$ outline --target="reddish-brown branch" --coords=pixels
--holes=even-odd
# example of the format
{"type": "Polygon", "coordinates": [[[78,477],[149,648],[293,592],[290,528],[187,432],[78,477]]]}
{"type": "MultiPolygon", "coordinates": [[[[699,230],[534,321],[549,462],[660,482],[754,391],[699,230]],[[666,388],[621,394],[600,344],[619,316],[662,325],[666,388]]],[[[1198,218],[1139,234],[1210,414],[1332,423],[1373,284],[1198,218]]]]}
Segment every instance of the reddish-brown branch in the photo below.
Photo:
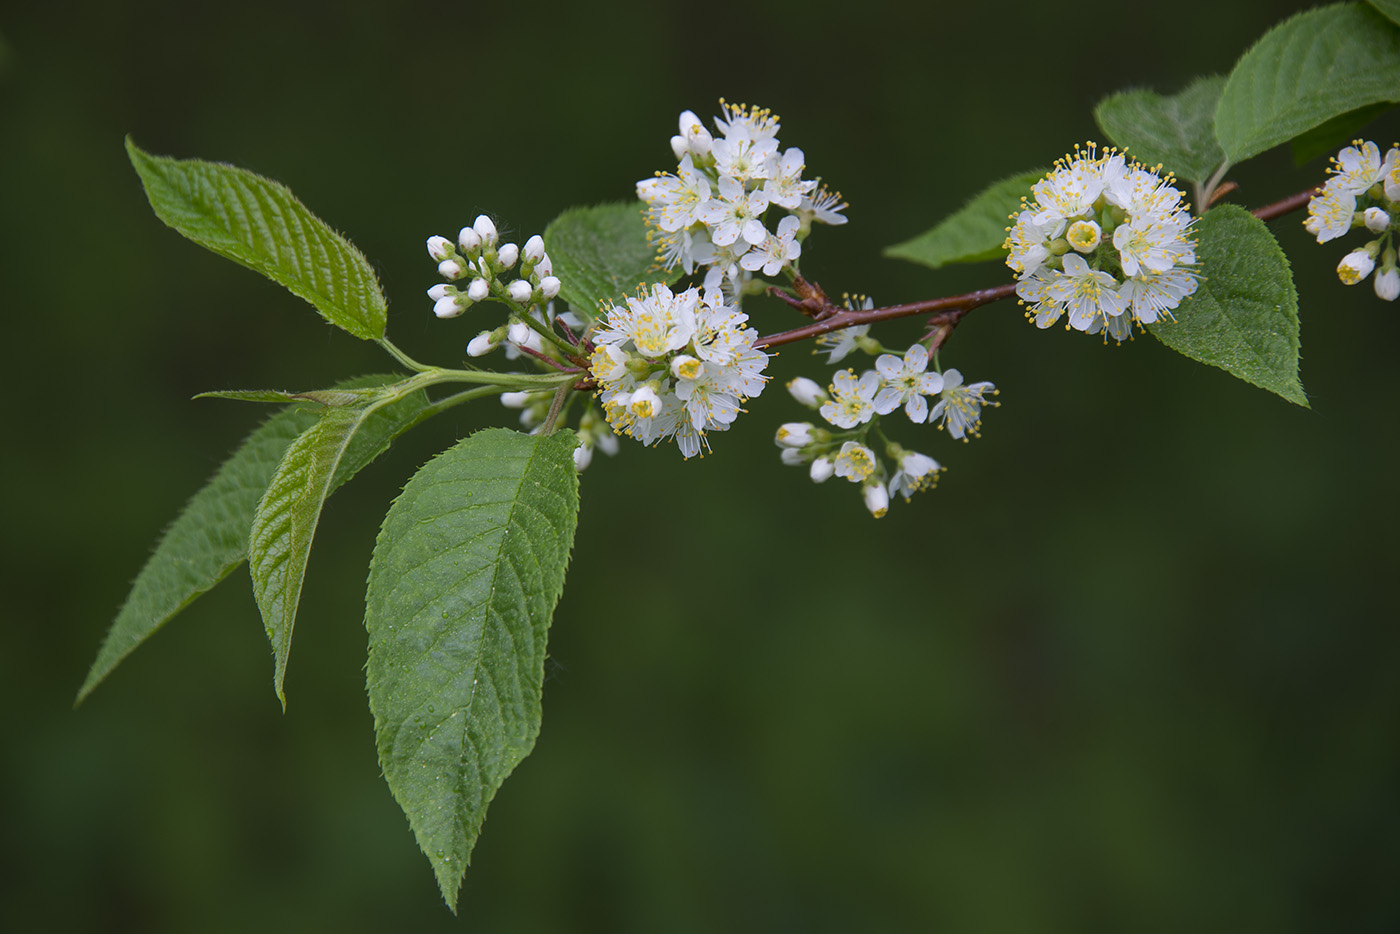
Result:
{"type": "MultiPolygon", "coordinates": [[[[812,324],[760,338],[754,345],[759,348],[770,348],[811,338],[844,328],[932,312],[929,322],[930,333],[934,336],[935,349],[945,341],[962,317],[977,307],[1013,297],[1015,293],[1015,282],[953,296],[867,310],[851,310],[827,302],[819,307],[813,302],[811,290],[800,301],[778,290],[769,291],[815,320],[812,324]]],[[[1267,221],[1303,208],[1316,191],[1310,189],[1253,210],[1253,214],[1261,220],[1267,221]]],[[[820,288],[813,283],[808,288],[821,295],[820,288]]]]}

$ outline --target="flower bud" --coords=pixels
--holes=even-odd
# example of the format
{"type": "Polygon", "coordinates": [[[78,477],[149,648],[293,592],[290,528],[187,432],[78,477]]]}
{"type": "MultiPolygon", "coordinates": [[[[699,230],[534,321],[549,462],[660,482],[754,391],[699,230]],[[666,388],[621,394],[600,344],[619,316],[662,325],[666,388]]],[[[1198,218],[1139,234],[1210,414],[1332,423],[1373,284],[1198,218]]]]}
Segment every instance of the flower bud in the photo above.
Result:
{"type": "Polygon", "coordinates": [[[1102,239],[1102,231],[1098,224],[1090,220],[1080,220],[1071,225],[1066,233],[1066,239],[1070,247],[1081,253],[1090,253],[1099,245],[1102,239]]]}
{"type": "Polygon", "coordinates": [[[593,454],[593,447],[590,445],[580,445],[573,450],[573,459],[576,471],[581,472],[587,468],[591,462],[593,454]]]}
{"type": "Polygon", "coordinates": [[[447,259],[439,263],[438,268],[439,274],[450,280],[455,280],[461,278],[465,272],[463,265],[457,259],[447,259]]]}
{"type": "Polygon", "coordinates": [[[539,335],[528,326],[522,322],[517,321],[509,326],[508,333],[508,339],[514,344],[538,351],[542,349],[539,335]]]}
{"type": "Polygon", "coordinates": [[[681,353],[672,360],[670,368],[672,373],[677,379],[690,380],[697,380],[703,372],[704,368],[703,362],[694,357],[681,353]]]}
{"type": "Polygon", "coordinates": [[[482,278],[477,278],[470,283],[467,289],[467,296],[471,301],[476,302],[484,300],[489,294],[489,286],[487,281],[482,278]]]}
{"type": "Polygon", "coordinates": [[[1383,233],[1389,226],[1391,219],[1389,214],[1381,208],[1373,206],[1365,210],[1362,216],[1364,224],[1368,230],[1374,233],[1383,233]]]}
{"type": "Polygon", "coordinates": [[[434,303],[433,311],[438,318],[451,318],[461,315],[468,305],[460,296],[455,295],[445,297],[434,303]]]}
{"type": "Polygon", "coordinates": [[[778,429],[775,436],[775,443],[781,447],[794,448],[800,448],[809,444],[814,440],[814,424],[805,422],[801,423],[793,423],[782,424],[778,429]]]}
{"type": "Polygon", "coordinates": [[[483,214],[478,216],[474,222],[473,229],[483,245],[491,245],[497,241],[498,234],[497,229],[492,219],[483,214]]]}
{"type": "Polygon", "coordinates": [[[806,453],[800,448],[784,447],[780,452],[780,459],[783,464],[789,466],[799,466],[806,463],[810,459],[810,455],[806,453]]]}
{"type": "Polygon", "coordinates": [[[689,141],[685,136],[677,135],[670,138],[670,144],[676,159],[680,159],[689,151],[689,141]]]}
{"type": "Polygon", "coordinates": [[[1374,268],[1375,264],[1374,259],[1365,248],[1355,250],[1344,257],[1337,267],[1337,272],[1342,283],[1348,285],[1355,285],[1368,276],[1374,268]]]}
{"type": "Polygon", "coordinates": [[[510,268],[515,266],[519,258],[519,247],[513,242],[502,245],[498,251],[498,263],[503,268],[510,268]]]}
{"type": "Polygon", "coordinates": [[[500,394],[500,402],[505,407],[513,409],[523,409],[532,402],[533,393],[529,391],[513,391],[500,394]]]}
{"type": "Polygon", "coordinates": [[[543,299],[548,300],[552,299],[558,295],[561,285],[560,280],[556,277],[551,275],[543,277],[540,281],[539,286],[543,299]]]}
{"type": "Polygon", "coordinates": [[[481,243],[480,238],[472,227],[464,227],[459,231],[458,238],[458,245],[465,254],[470,255],[474,254],[479,250],[481,243]]]}
{"type": "Polygon", "coordinates": [[[1389,267],[1376,274],[1373,285],[1377,296],[1386,301],[1395,301],[1400,295],[1400,269],[1389,267]]]}
{"type": "Polygon", "coordinates": [[[449,258],[453,253],[453,246],[449,241],[440,236],[433,236],[427,239],[427,248],[430,255],[433,259],[440,262],[449,258]]]}
{"type": "Polygon", "coordinates": [[[533,289],[529,283],[518,279],[511,282],[507,287],[507,291],[511,299],[516,302],[522,304],[528,303],[533,293],[533,289]]]}
{"type": "Polygon", "coordinates": [[[548,254],[544,254],[534,265],[534,273],[541,277],[547,277],[553,275],[552,262],[548,254]]]}
{"type": "Polygon", "coordinates": [[[876,481],[868,481],[863,485],[862,494],[866,506],[874,518],[881,518],[887,513],[889,502],[888,494],[883,484],[876,481]]]}
{"type": "Polygon", "coordinates": [[[499,345],[499,341],[495,339],[492,331],[483,331],[470,341],[467,347],[467,354],[471,357],[478,357],[483,356],[495,350],[499,345]]]}
{"type": "Polygon", "coordinates": [[[654,388],[649,384],[643,386],[633,393],[628,404],[632,414],[639,418],[652,418],[661,413],[661,401],[654,388]]]}
{"type": "Polygon", "coordinates": [[[440,283],[431,287],[426,291],[429,298],[436,302],[440,301],[445,298],[458,294],[456,287],[444,283],[440,283]]]}
{"type": "Polygon", "coordinates": [[[808,474],[814,483],[822,483],[829,479],[834,473],[834,463],[831,457],[827,456],[823,456],[815,459],[812,463],[808,474]]]}
{"type": "Polygon", "coordinates": [[[525,243],[522,254],[527,262],[533,263],[537,263],[545,256],[543,241],[541,235],[533,235],[525,243]]]}
{"type": "Polygon", "coordinates": [[[798,377],[787,383],[787,389],[796,401],[809,408],[815,409],[828,399],[827,393],[814,381],[805,377],[798,377]]]}

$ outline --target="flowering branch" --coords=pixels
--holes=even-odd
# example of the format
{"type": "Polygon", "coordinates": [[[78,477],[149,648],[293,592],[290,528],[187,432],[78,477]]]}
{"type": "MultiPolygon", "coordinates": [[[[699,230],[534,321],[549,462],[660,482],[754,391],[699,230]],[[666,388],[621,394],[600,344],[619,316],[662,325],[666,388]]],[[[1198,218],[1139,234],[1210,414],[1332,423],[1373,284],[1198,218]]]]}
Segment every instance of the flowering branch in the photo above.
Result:
{"type": "MultiPolygon", "coordinates": [[[[798,279],[798,292],[804,297],[796,298],[777,288],[767,291],[815,320],[812,324],[760,338],[754,346],[764,349],[796,342],[846,328],[920,314],[935,313],[928,322],[935,350],[943,344],[964,315],[978,307],[1016,296],[1015,282],[962,294],[866,310],[852,310],[831,303],[820,287],[798,279]]],[[[1311,188],[1251,211],[1260,220],[1268,221],[1304,207],[1316,190],[1311,188]]]]}

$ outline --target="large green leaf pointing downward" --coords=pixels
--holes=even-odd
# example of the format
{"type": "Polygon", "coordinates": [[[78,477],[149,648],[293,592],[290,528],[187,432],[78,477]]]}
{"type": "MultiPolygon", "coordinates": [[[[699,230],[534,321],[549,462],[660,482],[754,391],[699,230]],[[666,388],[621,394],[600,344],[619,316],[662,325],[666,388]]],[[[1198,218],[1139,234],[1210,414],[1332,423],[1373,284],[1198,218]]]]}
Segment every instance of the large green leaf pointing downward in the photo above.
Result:
{"type": "MultiPolygon", "coordinates": [[[[265,421],[220,468],[216,474],[187,504],[165,533],[132,586],[77,696],[80,703],[123,659],[183,609],[241,565],[247,556],[248,532],[259,502],[292,440],[318,421],[315,412],[303,407],[290,407],[265,421]]],[[[377,411],[365,422],[342,459],[332,487],[341,485],[384,451],[396,436],[426,416],[428,397],[421,391],[377,411]]],[[[346,381],[339,388],[348,390],[391,383],[397,377],[377,375],[346,381]]]]}
{"type": "Polygon", "coordinates": [[[436,874],[444,898],[452,909],[488,804],[504,779],[531,750],[538,734],[547,630],[563,583],[577,519],[578,482],[571,454],[577,441],[570,431],[531,437],[501,428],[478,432],[429,462],[408,484],[385,518],[371,563],[366,603],[369,649],[367,683],[382,771],[436,874]]]}
{"type": "Polygon", "coordinates": [[[126,146],[132,163],[142,181],[152,207],[161,220],[192,241],[272,279],[312,304],[326,320],[362,339],[381,339],[385,330],[387,306],[376,277],[362,253],[312,213],[285,186],[251,172],[225,164],[158,157],[142,151],[128,138],[126,146]]]}
{"type": "Polygon", "coordinates": [[[1236,164],[1340,115],[1381,101],[1400,101],[1400,28],[1372,9],[1359,3],[1339,4],[1301,13],[1273,28],[1241,57],[1228,79],[1215,113],[1216,134],[1228,158],[1236,164]]]}
{"type": "Polygon", "coordinates": [[[601,303],[613,304],[626,294],[633,294],[641,283],[674,282],[681,276],[681,269],[661,270],[656,261],[656,251],[649,237],[641,202],[624,202],[574,208],[566,211],[549,224],[543,235],[545,245],[561,283],[561,296],[574,312],[588,319],[596,318],[601,303]]]}
{"type": "Polygon", "coordinates": [[[1196,223],[1200,271],[1204,277],[1196,293],[1175,310],[1177,321],[1152,324],[1148,330],[1166,345],[1191,358],[1223,369],[1235,376],[1303,406],[1309,405],[1298,376],[1300,344],[1296,294],[1288,261],[1264,223],[1237,205],[1221,205],[1204,214],[1196,223]]]}
{"type": "Polygon", "coordinates": [[[1046,174],[1042,171],[1030,171],[999,180],[976,195],[958,210],[927,231],[905,242],[887,247],[883,255],[909,260],[934,268],[953,263],[981,262],[1006,257],[1005,243],[1009,218],[1019,209],[1022,197],[1031,198],[1031,187],[1046,174]]]}

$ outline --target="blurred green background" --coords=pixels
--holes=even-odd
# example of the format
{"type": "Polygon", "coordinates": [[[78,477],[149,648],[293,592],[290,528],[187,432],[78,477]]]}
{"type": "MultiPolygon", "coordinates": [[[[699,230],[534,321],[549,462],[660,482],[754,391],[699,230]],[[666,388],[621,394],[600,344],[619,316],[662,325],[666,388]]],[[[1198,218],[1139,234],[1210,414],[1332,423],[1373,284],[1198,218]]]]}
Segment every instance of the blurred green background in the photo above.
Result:
{"type": "MultiPolygon", "coordinates": [[[[1003,390],[976,444],[905,426],[898,437],[950,467],[940,487],[874,523],[849,485],[814,486],[778,461],[772,429],[803,412],[775,385],[701,462],[631,445],[586,472],[576,551],[554,625],[541,741],[494,802],[453,919],[378,771],[363,685],[362,587],[379,517],[414,467],[470,430],[510,419],[492,403],[454,411],[416,432],[331,501],[310,566],[283,716],[271,690],[269,652],[241,570],[137,653],[76,713],[70,701],[117,606],[161,527],[264,413],[254,406],[188,398],[205,388],[317,386],[389,365],[378,350],[334,330],[283,290],[183,240],[153,217],[121,146],[127,132],[148,151],[229,161],[278,178],[369,254],[392,300],[390,335],[415,357],[452,363],[480,320],[435,321],[422,291],[437,279],[422,242],[488,212],[520,239],[570,205],[631,197],[633,181],[672,164],[667,142],[680,109],[713,114],[717,97],[772,106],[810,166],[849,198],[851,223],[810,240],[803,268],[827,287],[900,302],[1009,281],[996,264],[932,272],[880,257],[995,178],[1044,163],[1095,132],[1092,103],[1126,84],[1173,91],[1201,72],[1223,71],[1276,20],[1306,4],[1188,0],[1164,6],[716,3],[703,4],[9,4],[0,18],[6,50],[0,78],[0,283],[13,385],[5,435],[3,704],[10,722],[0,777],[0,919],[9,930],[176,931],[1390,931],[1400,926],[1396,433],[1400,309],[1335,281],[1342,248],[1311,243],[1294,215],[1272,225],[1298,271],[1308,412],[1142,340],[1115,350],[1074,333],[1036,331],[1010,303],[977,311],[956,334],[943,361],[1003,390]]],[[[1298,170],[1277,150],[1238,170],[1238,202],[1257,206],[1321,180],[1321,161],[1298,170]]],[[[800,345],[775,361],[777,379],[823,371],[800,345]]],[[[748,307],[765,333],[792,323],[780,305],[748,307]]],[[[1368,133],[1383,145],[1400,137],[1393,115],[1368,133]]],[[[919,325],[904,321],[886,341],[913,339],[919,325]]]]}

